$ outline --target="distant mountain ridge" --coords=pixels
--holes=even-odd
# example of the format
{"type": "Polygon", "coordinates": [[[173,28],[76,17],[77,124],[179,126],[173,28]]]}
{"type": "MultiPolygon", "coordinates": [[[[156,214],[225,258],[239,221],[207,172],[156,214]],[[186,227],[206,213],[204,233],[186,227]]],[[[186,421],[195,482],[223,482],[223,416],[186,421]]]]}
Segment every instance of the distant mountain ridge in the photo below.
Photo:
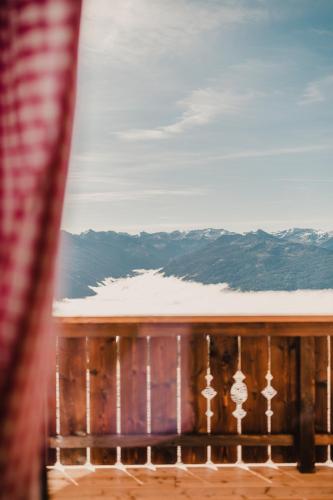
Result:
{"type": "Polygon", "coordinates": [[[186,279],[206,283],[215,283],[226,282],[232,288],[243,290],[284,290],[333,288],[333,232],[325,232],[312,229],[295,228],[273,233],[269,233],[261,230],[241,234],[221,229],[206,228],[197,230],[149,233],[145,232],[135,235],[116,231],[96,232],[91,230],[77,235],[62,231],[62,249],[59,264],[59,283],[56,294],[57,298],[77,298],[95,294],[90,288],[108,277],[118,278],[131,275],[135,269],[159,269],[168,276],[172,275],[186,279]]]}

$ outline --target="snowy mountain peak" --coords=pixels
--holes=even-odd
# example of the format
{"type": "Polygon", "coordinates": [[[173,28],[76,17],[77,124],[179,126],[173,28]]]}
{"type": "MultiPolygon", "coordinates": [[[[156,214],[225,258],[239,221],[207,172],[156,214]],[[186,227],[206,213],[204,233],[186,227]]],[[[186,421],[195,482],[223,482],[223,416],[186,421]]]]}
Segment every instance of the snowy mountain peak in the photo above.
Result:
{"type": "Polygon", "coordinates": [[[333,236],[333,232],[328,232],[320,230],[317,230],[309,228],[291,228],[289,229],[273,233],[278,238],[290,241],[301,243],[321,244],[328,240],[329,238],[333,236]]]}

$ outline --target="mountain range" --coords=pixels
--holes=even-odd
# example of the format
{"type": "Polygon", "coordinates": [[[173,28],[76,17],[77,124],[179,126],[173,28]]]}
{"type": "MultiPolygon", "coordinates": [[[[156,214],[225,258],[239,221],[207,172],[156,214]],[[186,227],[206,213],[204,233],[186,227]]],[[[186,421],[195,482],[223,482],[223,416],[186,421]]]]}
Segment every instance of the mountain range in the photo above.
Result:
{"type": "Polygon", "coordinates": [[[145,232],[135,235],[112,231],[98,232],[91,230],[76,235],[62,230],[62,238],[56,298],[77,298],[95,294],[89,286],[94,286],[108,277],[118,278],[131,275],[137,269],[159,269],[167,276],[174,276],[203,283],[227,283],[231,288],[245,291],[315,289],[324,289],[333,288],[333,232],[325,232],[312,229],[295,228],[273,233],[269,233],[261,230],[241,234],[220,229],[209,229],[150,233],[145,232]]]}

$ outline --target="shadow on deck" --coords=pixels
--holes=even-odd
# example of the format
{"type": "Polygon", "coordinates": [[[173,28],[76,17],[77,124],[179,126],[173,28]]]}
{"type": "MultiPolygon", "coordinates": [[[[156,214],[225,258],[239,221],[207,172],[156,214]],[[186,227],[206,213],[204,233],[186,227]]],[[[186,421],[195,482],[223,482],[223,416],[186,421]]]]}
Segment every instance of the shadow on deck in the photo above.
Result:
{"type": "Polygon", "coordinates": [[[133,469],[125,471],[110,469],[98,469],[94,472],[82,469],[68,469],[65,474],[55,470],[49,471],[49,484],[52,500],[79,499],[87,499],[92,500],[106,498],[110,499],[153,500],[172,498],[172,500],[195,499],[225,500],[256,499],[328,500],[333,498],[333,468],[322,466],[317,468],[316,474],[301,474],[293,467],[287,467],[252,467],[248,469],[244,469],[237,467],[230,467],[213,470],[201,467],[184,470],[172,467],[168,468],[159,468],[155,471],[144,469],[133,469]]]}

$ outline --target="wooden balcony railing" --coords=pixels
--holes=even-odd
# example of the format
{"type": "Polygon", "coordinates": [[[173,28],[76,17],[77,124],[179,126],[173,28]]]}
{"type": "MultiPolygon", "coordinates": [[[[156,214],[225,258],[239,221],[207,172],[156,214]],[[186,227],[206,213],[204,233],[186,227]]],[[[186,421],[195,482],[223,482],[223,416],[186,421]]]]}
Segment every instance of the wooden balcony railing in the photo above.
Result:
{"type": "Polygon", "coordinates": [[[160,464],[203,464],[210,466],[225,464],[296,463],[302,472],[313,472],[315,462],[331,464],[332,426],[332,353],[333,317],[299,317],[102,317],[56,318],[57,348],[56,373],[52,389],[53,403],[50,407],[51,427],[49,465],[105,465],[118,467],[143,465],[150,467],[160,464]]]}

